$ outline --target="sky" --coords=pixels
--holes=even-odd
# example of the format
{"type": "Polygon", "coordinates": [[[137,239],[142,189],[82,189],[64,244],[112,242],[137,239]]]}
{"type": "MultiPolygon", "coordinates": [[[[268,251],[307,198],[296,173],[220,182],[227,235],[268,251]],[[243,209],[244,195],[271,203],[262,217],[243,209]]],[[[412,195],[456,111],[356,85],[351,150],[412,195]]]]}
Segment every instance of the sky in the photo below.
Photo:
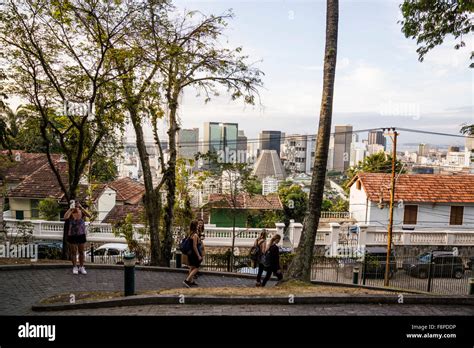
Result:
{"type": "MultiPolygon", "coordinates": [[[[341,0],[340,7],[338,49],[333,116],[333,124],[352,124],[355,129],[382,127],[402,127],[457,134],[462,124],[474,122],[474,69],[469,68],[469,52],[474,49],[474,38],[466,39],[467,48],[455,50],[451,39],[427,54],[423,63],[418,61],[415,42],[401,34],[399,1],[387,0],[359,1],[341,0]]],[[[249,139],[257,138],[260,130],[280,130],[288,134],[315,134],[317,129],[322,89],[322,72],[325,38],[325,22],[326,6],[323,0],[264,1],[226,0],[213,1],[189,0],[178,0],[174,2],[178,9],[198,10],[206,14],[220,14],[231,8],[235,15],[224,32],[223,45],[243,46],[243,53],[249,55],[249,62],[255,62],[264,73],[264,87],[260,92],[262,105],[247,106],[224,95],[207,104],[191,89],[184,91],[179,112],[182,128],[201,128],[205,121],[237,122],[249,139]]],[[[464,139],[401,132],[400,143],[419,142],[462,145],[464,139]]]]}

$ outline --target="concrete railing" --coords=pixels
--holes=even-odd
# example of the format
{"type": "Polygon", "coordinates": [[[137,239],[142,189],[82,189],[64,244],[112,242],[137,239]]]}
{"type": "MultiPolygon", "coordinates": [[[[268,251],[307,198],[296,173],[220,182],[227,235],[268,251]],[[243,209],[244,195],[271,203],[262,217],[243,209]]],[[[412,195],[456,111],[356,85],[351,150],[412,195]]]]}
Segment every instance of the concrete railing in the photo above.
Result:
{"type": "Polygon", "coordinates": [[[326,211],[322,211],[321,214],[321,218],[326,219],[351,219],[351,213],[349,212],[336,212],[326,211]]]}

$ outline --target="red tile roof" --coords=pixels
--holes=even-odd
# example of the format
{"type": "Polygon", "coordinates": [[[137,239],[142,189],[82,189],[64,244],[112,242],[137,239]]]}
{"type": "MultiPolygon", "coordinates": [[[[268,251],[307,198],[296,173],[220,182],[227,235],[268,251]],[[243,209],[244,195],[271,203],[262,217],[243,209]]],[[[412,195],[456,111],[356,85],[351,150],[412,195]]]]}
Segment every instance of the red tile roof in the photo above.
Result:
{"type": "MultiPolygon", "coordinates": [[[[0,176],[4,177],[6,183],[19,183],[46,164],[48,163],[46,154],[42,153],[28,153],[23,151],[17,150],[12,150],[13,158],[13,162],[8,163],[4,168],[0,169],[0,176]]],[[[53,161],[57,161],[59,159],[59,155],[55,154],[52,154],[53,161]]],[[[6,155],[7,151],[1,151],[2,155],[6,155]]]]}
{"type": "Polygon", "coordinates": [[[117,201],[122,201],[128,204],[138,204],[141,200],[145,192],[145,188],[144,185],[130,178],[126,177],[114,181],[107,185],[117,192],[117,201]]]}
{"type": "Polygon", "coordinates": [[[114,224],[123,222],[127,215],[130,214],[132,215],[132,223],[136,224],[140,224],[144,222],[144,214],[145,210],[143,205],[137,205],[117,205],[110,211],[102,222],[105,223],[109,223],[114,224]]]}
{"type": "MultiPolygon", "coordinates": [[[[237,196],[236,203],[236,209],[268,210],[282,210],[283,207],[278,195],[274,194],[263,196],[265,195],[257,195],[241,194],[237,196]]],[[[230,195],[220,194],[210,194],[208,205],[215,207],[229,208],[233,206],[230,195]]]]}
{"type": "MultiPolygon", "coordinates": [[[[408,202],[449,203],[474,203],[474,175],[447,175],[425,174],[403,174],[397,177],[395,192],[395,201],[402,200],[408,202]]],[[[360,173],[351,181],[350,187],[359,179],[369,199],[374,202],[378,202],[382,196],[383,201],[389,201],[390,197],[390,174],[378,173],[360,173]]]]}

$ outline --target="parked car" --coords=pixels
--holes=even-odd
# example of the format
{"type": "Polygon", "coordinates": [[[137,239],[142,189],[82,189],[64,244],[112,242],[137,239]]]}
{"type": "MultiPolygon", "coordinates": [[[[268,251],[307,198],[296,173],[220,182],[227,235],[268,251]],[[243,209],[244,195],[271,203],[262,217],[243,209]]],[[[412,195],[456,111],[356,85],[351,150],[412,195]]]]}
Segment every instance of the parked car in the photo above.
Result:
{"type": "Polygon", "coordinates": [[[36,243],[38,246],[38,259],[61,259],[62,253],[62,242],[58,241],[40,241],[36,243]]]}
{"type": "Polygon", "coordinates": [[[467,268],[474,271],[474,256],[472,257],[470,257],[469,261],[467,263],[467,268]]]}
{"type": "Polygon", "coordinates": [[[459,279],[464,277],[464,264],[462,260],[459,256],[454,256],[453,252],[445,251],[434,251],[421,254],[416,260],[404,263],[403,267],[406,273],[411,276],[421,278],[423,279],[428,277],[430,272],[432,277],[453,277],[459,279]]]}
{"type": "MultiPolygon", "coordinates": [[[[361,276],[364,277],[364,271],[366,278],[384,278],[385,274],[387,254],[387,248],[381,247],[368,247],[365,249],[365,253],[361,271],[361,276]]],[[[397,264],[393,250],[391,252],[389,266],[389,278],[392,278],[397,271],[397,264]]]]}
{"type": "MultiPolygon", "coordinates": [[[[128,252],[128,245],[124,243],[106,243],[97,248],[94,249],[94,263],[120,264],[124,263],[123,262],[123,258],[124,254],[128,252]]],[[[92,262],[91,251],[90,249],[85,252],[85,257],[87,262],[92,262]]]]}

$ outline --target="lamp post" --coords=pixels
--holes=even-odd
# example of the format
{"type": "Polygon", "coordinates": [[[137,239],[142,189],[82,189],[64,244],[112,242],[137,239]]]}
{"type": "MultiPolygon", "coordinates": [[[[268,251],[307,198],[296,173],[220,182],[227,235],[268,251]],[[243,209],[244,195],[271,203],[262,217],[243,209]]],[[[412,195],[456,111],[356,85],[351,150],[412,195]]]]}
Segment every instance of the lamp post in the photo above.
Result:
{"type": "Polygon", "coordinates": [[[124,262],[124,295],[126,296],[130,296],[135,294],[135,264],[136,260],[135,253],[131,252],[132,253],[125,254],[123,258],[124,262]]]}

